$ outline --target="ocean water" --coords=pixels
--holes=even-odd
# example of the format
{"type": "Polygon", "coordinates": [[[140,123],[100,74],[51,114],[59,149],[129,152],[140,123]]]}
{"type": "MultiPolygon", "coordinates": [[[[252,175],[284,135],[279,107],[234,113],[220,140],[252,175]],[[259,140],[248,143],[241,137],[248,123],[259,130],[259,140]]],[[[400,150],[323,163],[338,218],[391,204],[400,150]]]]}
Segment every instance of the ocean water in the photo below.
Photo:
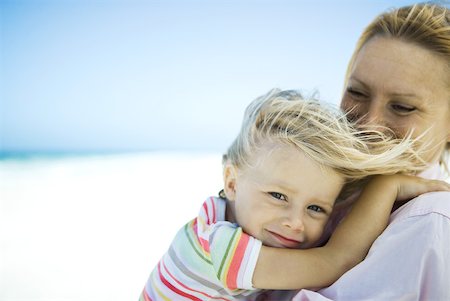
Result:
{"type": "Polygon", "coordinates": [[[196,215],[204,199],[220,190],[222,183],[221,153],[173,153],[156,152],[108,155],[3,157],[0,161],[0,301],[137,300],[151,270],[168,247],[177,230],[196,215]]]}

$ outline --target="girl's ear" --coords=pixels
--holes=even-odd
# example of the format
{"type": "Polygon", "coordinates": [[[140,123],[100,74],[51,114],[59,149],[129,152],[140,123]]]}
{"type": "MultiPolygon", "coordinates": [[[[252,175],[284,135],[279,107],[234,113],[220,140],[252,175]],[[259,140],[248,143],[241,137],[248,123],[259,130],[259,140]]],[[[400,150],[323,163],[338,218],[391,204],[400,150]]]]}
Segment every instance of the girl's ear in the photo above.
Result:
{"type": "Polygon", "coordinates": [[[237,172],[235,166],[229,163],[228,162],[224,167],[223,175],[224,181],[224,190],[226,197],[229,201],[233,201],[235,200],[236,192],[236,188],[237,172]]]}

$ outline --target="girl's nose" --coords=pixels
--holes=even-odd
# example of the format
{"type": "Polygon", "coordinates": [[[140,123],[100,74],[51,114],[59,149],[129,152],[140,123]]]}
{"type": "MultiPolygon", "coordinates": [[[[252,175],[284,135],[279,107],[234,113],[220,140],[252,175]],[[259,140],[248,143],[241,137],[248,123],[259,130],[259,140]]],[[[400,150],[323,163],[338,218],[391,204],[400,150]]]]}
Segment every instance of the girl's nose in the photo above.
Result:
{"type": "Polygon", "coordinates": [[[293,231],[299,232],[303,232],[305,230],[304,223],[303,214],[298,212],[290,212],[286,217],[284,220],[283,225],[289,228],[293,231]]]}

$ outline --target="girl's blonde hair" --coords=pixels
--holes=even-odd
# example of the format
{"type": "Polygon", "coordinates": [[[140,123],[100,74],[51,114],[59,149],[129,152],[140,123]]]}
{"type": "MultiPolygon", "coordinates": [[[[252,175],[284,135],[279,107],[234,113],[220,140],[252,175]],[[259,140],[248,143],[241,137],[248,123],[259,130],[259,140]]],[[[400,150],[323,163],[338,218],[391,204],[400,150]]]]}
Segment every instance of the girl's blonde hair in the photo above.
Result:
{"type": "Polygon", "coordinates": [[[246,109],[241,130],[223,158],[224,165],[230,163],[239,168],[248,167],[251,163],[252,154],[266,141],[276,142],[296,147],[310,158],[324,166],[330,167],[340,173],[350,182],[358,180],[374,174],[392,174],[400,172],[407,173],[422,170],[426,167],[426,163],[420,157],[414,147],[414,141],[408,138],[400,140],[392,139],[381,132],[372,130],[357,130],[355,126],[347,120],[346,116],[339,110],[313,100],[304,100],[299,92],[291,90],[285,91],[274,89],[254,100],[246,109]]]}
{"type": "MultiPolygon", "coordinates": [[[[427,2],[398,8],[390,10],[380,15],[367,26],[358,41],[355,50],[348,66],[345,86],[347,86],[347,82],[354,64],[356,57],[364,45],[370,40],[375,37],[385,37],[398,39],[418,45],[443,58],[447,61],[448,73],[448,85],[450,90],[450,12],[448,8],[443,5],[431,2],[427,2]]],[[[441,158],[441,163],[449,172],[450,147],[450,143],[447,143],[446,149],[441,158]]],[[[449,109],[450,111],[450,98],[449,101],[449,109]]]]}

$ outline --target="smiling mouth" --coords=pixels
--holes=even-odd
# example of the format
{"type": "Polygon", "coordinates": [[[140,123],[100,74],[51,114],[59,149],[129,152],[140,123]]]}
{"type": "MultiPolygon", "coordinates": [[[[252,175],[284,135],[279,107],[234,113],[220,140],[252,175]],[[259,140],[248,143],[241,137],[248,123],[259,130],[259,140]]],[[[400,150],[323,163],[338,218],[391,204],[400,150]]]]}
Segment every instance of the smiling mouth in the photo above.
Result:
{"type": "Polygon", "coordinates": [[[274,232],[267,230],[271,235],[271,236],[275,238],[280,245],[285,248],[299,248],[302,242],[300,241],[288,238],[274,232]]]}

